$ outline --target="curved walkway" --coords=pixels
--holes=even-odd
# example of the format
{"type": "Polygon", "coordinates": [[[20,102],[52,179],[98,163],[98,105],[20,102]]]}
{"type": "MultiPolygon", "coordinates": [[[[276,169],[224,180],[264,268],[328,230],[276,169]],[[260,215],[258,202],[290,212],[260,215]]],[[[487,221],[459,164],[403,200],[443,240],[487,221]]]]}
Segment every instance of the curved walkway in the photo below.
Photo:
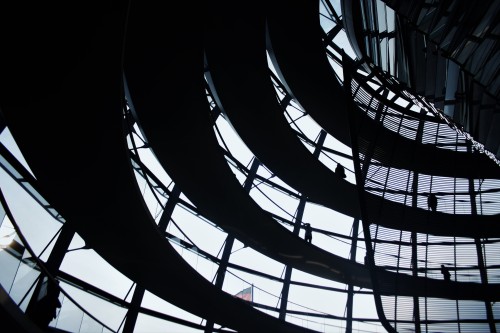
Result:
{"type": "MultiPolygon", "coordinates": [[[[282,81],[304,109],[325,130],[346,145],[350,146],[349,126],[346,112],[347,104],[342,87],[335,76],[334,70],[329,63],[322,38],[319,13],[319,2],[311,1],[294,1],[276,0],[269,3],[267,20],[268,48],[275,67],[282,81]]],[[[380,161],[393,167],[412,170],[420,173],[453,177],[472,178],[500,178],[500,168],[484,154],[472,154],[441,149],[431,144],[419,144],[412,140],[402,137],[387,129],[383,128],[376,133],[379,142],[385,142],[387,146],[377,147],[386,153],[377,156],[391,156],[390,160],[380,161]],[[391,153],[397,150],[397,154],[391,153]]],[[[373,131],[377,128],[376,123],[359,110],[358,114],[361,126],[359,130],[361,137],[369,139],[374,137],[373,131]]]]}
{"type": "MultiPolygon", "coordinates": [[[[84,8],[74,5],[72,15],[67,18],[75,23],[65,25],[65,36],[47,34],[48,42],[53,42],[53,48],[38,50],[32,64],[25,69],[22,62],[11,63],[26,80],[44,73],[43,63],[65,51],[65,38],[78,33],[92,41],[82,45],[80,37],[73,40],[77,52],[66,62],[67,66],[53,66],[42,87],[29,87],[29,80],[21,93],[14,85],[7,90],[13,94],[2,96],[2,108],[11,131],[26,158],[47,198],[94,250],[119,271],[159,297],[195,315],[212,320],[219,324],[243,332],[254,332],[266,329],[278,332],[310,332],[310,330],[281,321],[218,289],[188,265],[159,231],[144,203],[131,166],[123,129],[122,102],[123,98],[121,65],[124,19],[127,7],[89,6],[84,8]],[[18,100],[14,96],[22,93],[37,98],[18,100]]],[[[157,13],[157,21],[165,22],[162,10],[142,12],[137,2],[132,5],[130,21],[145,24],[142,14],[154,21],[152,16],[157,13]]],[[[59,11],[52,11],[39,8],[35,14],[57,25],[61,23],[59,11]]],[[[19,18],[25,29],[43,29],[36,20],[32,22],[19,18]]],[[[11,77],[7,75],[0,79],[8,81],[11,77]]],[[[29,51],[24,48],[15,52],[29,51]]]]}
{"type": "MultiPolygon", "coordinates": [[[[358,192],[355,186],[337,177],[311,154],[299,140],[286,121],[281,108],[278,103],[268,74],[264,40],[266,20],[265,11],[258,6],[258,2],[253,2],[253,6],[247,6],[245,14],[217,16],[221,8],[212,7],[209,15],[214,21],[208,23],[206,31],[206,55],[212,92],[234,128],[258,159],[289,185],[307,196],[310,200],[350,216],[360,218],[358,192]]],[[[470,215],[455,215],[438,212],[430,214],[427,210],[407,206],[383,199],[365,191],[364,196],[368,210],[379,211],[382,204],[385,209],[370,222],[390,228],[447,236],[482,237],[500,235],[500,225],[496,215],[474,217],[473,222],[470,215]]]]}

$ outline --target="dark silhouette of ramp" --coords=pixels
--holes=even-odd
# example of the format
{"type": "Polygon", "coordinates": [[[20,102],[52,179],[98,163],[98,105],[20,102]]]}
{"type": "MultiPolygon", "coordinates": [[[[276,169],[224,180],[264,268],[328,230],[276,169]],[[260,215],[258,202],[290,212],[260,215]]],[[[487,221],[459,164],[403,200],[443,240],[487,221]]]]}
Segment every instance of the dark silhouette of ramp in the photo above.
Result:
{"type": "MultiPolygon", "coordinates": [[[[271,18],[266,16],[266,7],[254,1],[242,12],[238,12],[238,5],[219,3],[220,7],[210,6],[206,31],[206,55],[212,92],[234,128],[255,155],[286,183],[307,196],[310,200],[347,215],[360,218],[357,190],[355,186],[335,176],[335,174],[310,154],[289,126],[278,103],[270,78],[266,56],[265,33],[266,21],[270,26],[271,18]],[[234,8],[234,15],[220,15],[223,6],[227,12],[234,8]]],[[[390,228],[447,236],[482,237],[500,234],[500,226],[497,222],[499,216],[475,216],[473,225],[469,216],[440,213],[430,214],[424,209],[411,207],[384,199],[379,196],[365,192],[366,205],[373,211],[379,211],[378,207],[383,205],[385,209],[370,222],[390,228]]],[[[347,110],[339,110],[331,115],[330,123],[343,121],[341,116],[335,120],[336,113],[345,114],[347,110]]],[[[328,71],[324,68],[316,68],[311,64],[313,73],[328,71]]],[[[339,85],[333,92],[334,97],[338,94],[342,102],[339,85]]],[[[339,125],[344,128],[349,126],[346,122],[339,125]]],[[[340,102],[337,107],[341,108],[345,105],[340,102]]],[[[337,98],[329,99],[333,104],[337,98]]],[[[306,29],[304,33],[314,34],[306,29]]],[[[327,109],[332,110],[333,105],[329,105],[327,109]]],[[[296,55],[285,54],[291,58],[296,55]]]]}
{"type": "MultiPolygon", "coordinates": [[[[1,105],[9,127],[34,173],[45,196],[95,251],[122,273],[156,295],[194,314],[242,332],[253,332],[267,330],[282,332],[305,332],[309,330],[277,319],[253,308],[249,305],[218,289],[188,265],[159,232],[140,194],[129,160],[123,127],[122,103],[123,99],[121,59],[126,6],[109,7],[86,4],[84,8],[74,5],[63,35],[46,35],[52,48],[31,53],[32,63],[14,62],[9,64],[28,81],[9,87],[2,96],[1,105]],[[46,61],[70,45],[74,47],[75,55],[59,66],[56,62],[47,77],[43,66],[46,61]],[[30,87],[29,78],[38,79],[42,75],[43,86],[30,87]],[[16,98],[20,94],[34,97],[20,100],[16,98]]],[[[36,29],[46,30],[36,17],[62,24],[58,11],[53,11],[49,5],[22,12],[25,16],[17,18],[25,25],[27,41],[39,42],[38,36],[29,35],[36,29]]],[[[1,78],[4,83],[14,77],[7,74],[1,78]]],[[[21,55],[29,46],[15,50],[21,55]]]]}
{"type": "MultiPolygon", "coordinates": [[[[169,43],[162,43],[163,22],[134,20],[134,15],[130,20],[126,52],[125,71],[131,101],[143,132],[158,159],[168,173],[189,199],[203,215],[249,246],[269,257],[303,271],[333,280],[370,288],[369,272],[366,267],[309,245],[276,222],[251,199],[238,182],[227,163],[215,136],[203,80],[203,48],[188,39],[169,40],[169,43]],[[172,50],[184,50],[181,54],[172,50]]],[[[379,270],[385,282],[382,289],[384,293],[433,294],[451,298],[454,290],[447,287],[437,280],[433,281],[379,270]]],[[[479,297],[480,285],[468,283],[464,289],[468,297],[479,297]]],[[[216,22],[222,22],[216,17],[216,22]]]]}

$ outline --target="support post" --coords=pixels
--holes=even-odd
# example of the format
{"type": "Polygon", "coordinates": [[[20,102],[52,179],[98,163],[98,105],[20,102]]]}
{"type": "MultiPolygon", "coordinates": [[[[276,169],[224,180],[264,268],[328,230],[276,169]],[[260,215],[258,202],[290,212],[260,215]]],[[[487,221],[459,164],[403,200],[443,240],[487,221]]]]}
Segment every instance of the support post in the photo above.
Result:
{"type": "MultiPolygon", "coordinates": [[[[346,317],[346,333],[352,333],[352,323],[353,303],[353,299],[354,293],[353,284],[348,284],[348,290],[346,306],[347,310],[346,317]]],[[[359,219],[355,218],[353,222],[352,232],[351,255],[350,260],[354,262],[356,261],[358,235],[359,231],[359,219]]]]}
{"type": "MultiPolygon", "coordinates": [[[[482,285],[488,285],[488,278],[486,268],[484,262],[483,249],[480,238],[475,238],[475,243],[477,255],[478,264],[480,275],[482,285]]],[[[490,301],[485,300],[485,305],[487,318],[490,330],[491,333],[497,333],[496,326],[492,306],[490,301]]],[[[473,179],[469,179],[469,188],[471,207],[471,215],[475,216],[477,215],[476,196],[474,187],[474,183],[473,179]]],[[[468,150],[470,151],[470,146],[468,150]]]]}
{"type": "MultiPolygon", "coordinates": [[[[233,248],[235,237],[229,234],[226,239],[224,248],[217,273],[215,284],[216,288],[222,289],[223,284],[232,248],[233,248]]],[[[260,163],[258,159],[254,158],[250,169],[244,184],[243,187],[246,192],[249,193],[252,187],[253,182],[256,176],[260,163]]],[[[205,326],[205,333],[211,333],[213,330],[214,322],[208,319],[205,326]]]]}
{"type": "MultiPolygon", "coordinates": [[[[292,271],[292,267],[286,265],[285,273],[281,295],[279,315],[279,320],[285,320],[286,316],[287,305],[292,271]]],[[[301,196],[297,210],[297,214],[295,220],[293,234],[299,235],[302,222],[303,212],[304,214],[305,205],[307,201],[305,196],[301,196]]],[[[319,158],[320,153],[322,149],[327,133],[323,130],[321,130],[319,136],[317,144],[313,154],[314,157],[319,158]]]]}
{"type": "MultiPolygon", "coordinates": [[[[285,273],[281,295],[279,318],[281,320],[285,320],[286,316],[287,305],[290,283],[291,279],[292,267],[290,266],[286,266],[285,273]]],[[[297,210],[293,232],[294,235],[299,235],[303,214],[305,208],[306,200],[304,196],[302,196],[299,203],[297,210]]]]}
{"type": "MultiPolygon", "coordinates": [[[[129,308],[127,312],[124,326],[123,333],[132,333],[134,330],[140,308],[145,291],[143,287],[139,285],[136,285],[129,308]]],[[[166,231],[175,207],[176,207],[181,192],[179,186],[174,185],[170,196],[165,205],[162,215],[158,224],[158,229],[162,232],[166,231]]]]}
{"type": "Polygon", "coordinates": [[[158,226],[159,230],[162,232],[166,231],[172,215],[175,208],[178,202],[181,193],[180,189],[178,185],[174,185],[173,190],[172,188],[171,194],[166,203],[161,217],[159,221],[158,226]]]}

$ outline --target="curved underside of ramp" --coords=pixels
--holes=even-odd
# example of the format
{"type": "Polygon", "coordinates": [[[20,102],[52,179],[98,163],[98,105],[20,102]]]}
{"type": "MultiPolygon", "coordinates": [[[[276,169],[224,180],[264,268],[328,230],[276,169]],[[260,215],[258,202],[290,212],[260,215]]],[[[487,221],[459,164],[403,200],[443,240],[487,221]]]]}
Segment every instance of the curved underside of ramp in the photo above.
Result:
{"type": "MultiPolygon", "coordinates": [[[[20,103],[15,97],[17,91],[12,88],[10,97],[2,98],[2,109],[10,128],[47,198],[94,250],[119,271],[151,292],[189,312],[243,332],[253,332],[265,329],[282,332],[305,332],[309,330],[277,319],[253,308],[249,305],[217,288],[190,267],[161,234],[143,201],[130,164],[123,126],[123,97],[121,64],[124,20],[126,8],[114,8],[110,11],[100,6],[90,7],[88,12],[78,12],[72,17],[74,25],[68,24],[66,33],[74,39],[76,57],[67,60],[67,66],[53,66],[50,77],[45,77],[44,86],[35,91],[25,86],[23,93],[36,97],[32,101],[24,100],[20,103]],[[83,22],[94,18],[95,27],[83,22]],[[88,42],[76,37],[76,33],[86,37],[88,42]]],[[[44,72],[42,64],[58,52],[63,52],[64,39],[54,35],[54,48],[48,51],[47,58],[39,57],[27,73],[17,72],[35,78],[44,72]]],[[[44,18],[59,19],[50,10],[44,18]]]]}
{"type": "MultiPolygon", "coordinates": [[[[71,7],[67,18],[60,18],[51,7],[36,8],[25,22],[32,32],[37,28],[37,14],[52,22],[54,30],[60,25],[66,26],[65,34],[54,34],[50,27],[25,38],[48,51],[37,58],[11,58],[15,70],[1,79],[12,84],[2,92],[1,107],[7,123],[47,198],[95,251],[122,273],[156,295],[191,313],[239,331],[301,332],[307,330],[267,315],[215,287],[184,261],[159,231],[142,198],[131,167],[123,125],[124,76],[139,123],[155,155],[176,184],[204,216],[244,243],[267,256],[292,267],[324,278],[365,288],[372,288],[370,272],[367,267],[308,244],[278,223],[245,192],[228,165],[215,135],[205,88],[205,59],[207,63],[211,88],[231,124],[258,159],[283,180],[310,200],[355,218],[360,218],[358,190],[355,185],[338,178],[306,149],[287,123],[271,82],[265,48],[272,44],[273,58],[285,83],[298,101],[323,128],[343,142],[350,143],[345,97],[322,50],[317,8],[306,1],[283,5],[282,1],[251,1],[242,13],[234,1],[221,1],[204,8],[177,3],[165,12],[159,4],[148,5],[135,1],[130,6],[114,7],[87,4],[83,8],[71,7]],[[304,47],[291,46],[296,41],[304,47]],[[296,37],[289,41],[287,33],[296,37]]],[[[385,200],[370,193],[363,193],[365,203],[370,210],[384,209],[372,222],[389,228],[447,236],[474,237],[499,237],[500,229],[497,216],[475,216],[434,213],[385,200]]],[[[391,272],[377,267],[378,291],[383,295],[402,295],[497,301],[500,297],[500,285],[434,280],[391,272]]],[[[411,163],[411,167],[433,174],[446,174],[451,168],[447,153],[457,161],[469,161],[470,156],[441,150],[428,145],[417,148],[417,155],[439,156],[439,163],[411,163]]],[[[393,161],[397,167],[410,167],[406,154],[393,161]]],[[[404,141],[398,149],[405,152],[416,144],[404,141]]],[[[473,176],[471,169],[458,167],[456,173],[473,176]]],[[[30,54],[30,47],[13,44],[22,53],[30,54]]],[[[389,141],[393,134],[385,133],[389,141]]]]}
{"type": "MultiPolygon", "coordinates": [[[[207,10],[209,19],[205,32],[206,55],[212,91],[234,128],[258,159],[289,185],[308,197],[312,201],[353,217],[360,217],[359,202],[356,186],[340,179],[309,152],[300,141],[286,121],[281,107],[278,103],[270,78],[266,56],[265,29],[273,20],[265,15],[267,6],[254,2],[244,12],[232,15],[217,15],[224,8],[230,12],[231,5],[214,6],[207,10]]],[[[470,224],[470,216],[439,213],[430,214],[427,210],[411,207],[384,199],[367,192],[363,195],[370,210],[375,210],[382,205],[386,208],[370,222],[390,228],[448,236],[481,237],[488,235],[500,235],[500,227],[497,216],[475,216],[474,224],[470,224]]],[[[330,113],[329,125],[337,122],[344,129],[350,127],[346,120],[342,123],[342,116],[337,119],[334,113],[330,113]]],[[[310,65],[312,73],[328,72],[328,69],[320,68],[310,65]]],[[[421,156],[433,156],[437,154],[448,154],[434,148],[434,155],[427,153],[421,156]]],[[[332,110],[336,98],[330,100],[332,104],[323,108],[332,110]]],[[[308,89],[309,95],[318,96],[315,89],[308,89]]],[[[294,52],[286,53],[286,57],[295,58],[294,52]]],[[[347,110],[339,110],[339,114],[346,114],[347,110]]],[[[338,107],[345,107],[345,103],[339,102],[338,107]]],[[[447,160],[441,157],[432,161],[447,160]]],[[[311,112],[320,107],[310,107],[311,112]]],[[[339,95],[340,101],[346,98],[339,95]]],[[[452,159],[455,165],[461,164],[452,159]]],[[[402,156],[402,160],[411,161],[402,156]]],[[[446,172],[454,172],[455,168],[446,172]]],[[[496,167],[497,176],[500,173],[496,167]]],[[[411,151],[415,149],[404,148],[411,151]]]]}

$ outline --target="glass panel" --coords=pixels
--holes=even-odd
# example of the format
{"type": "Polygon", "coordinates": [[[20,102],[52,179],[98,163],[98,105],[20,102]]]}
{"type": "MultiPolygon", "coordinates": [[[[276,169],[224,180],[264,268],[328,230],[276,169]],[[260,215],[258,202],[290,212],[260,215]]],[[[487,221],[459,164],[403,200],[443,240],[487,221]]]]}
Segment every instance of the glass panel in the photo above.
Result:
{"type": "Polygon", "coordinates": [[[389,32],[393,32],[395,29],[395,14],[394,10],[389,7],[385,6],[386,13],[387,31],[389,32]]]}
{"type": "MultiPolygon", "coordinates": [[[[272,259],[265,256],[249,247],[246,247],[240,251],[235,252],[230,258],[230,262],[237,264],[244,267],[250,268],[254,270],[264,272],[271,275],[276,276],[281,276],[284,268],[284,265],[272,259]]],[[[242,243],[236,240],[233,248],[236,249],[243,247],[242,243]]]]}
{"type": "Polygon", "coordinates": [[[10,131],[8,127],[7,126],[0,134],[0,141],[16,158],[26,169],[28,171],[33,175],[33,173],[29,167],[26,161],[10,131]]]}
{"type": "Polygon", "coordinates": [[[376,8],[378,24],[378,31],[380,32],[384,32],[387,30],[386,17],[386,8],[385,4],[381,1],[380,0],[376,0],[376,8]]]}
{"type": "Polygon", "coordinates": [[[341,30],[336,36],[333,40],[333,42],[341,48],[343,48],[347,56],[348,56],[352,59],[357,59],[356,55],[350,43],[344,30],[341,30]]]}
{"type": "Polygon", "coordinates": [[[35,281],[36,281],[39,275],[39,271],[34,269],[29,265],[22,263],[16,273],[15,279],[11,289],[9,293],[14,302],[16,302],[23,311],[25,311],[32,294],[33,294],[35,281]]]}
{"type": "Polygon", "coordinates": [[[289,220],[292,220],[295,212],[295,208],[298,204],[298,200],[288,195],[274,189],[270,187],[265,184],[261,184],[251,189],[250,195],[259,205],[263,209],[270,212],[289,220]]]}
{"type": "MultiPolygon", "coordinates": [[[[92,249],[84,249],[69,252],[65,256],[60,269],[65,272],[71,275],[110,293],[120,298],[124,298],[133,282],[110,265],[92,249]]],[[[71,249],[79,248],[83,243],[81,237],[76,233],[69,247],[71,249]]]]}
{"type": "MultiPolygon", "coordinates": [[[[273,308],[278,308],[280,301],[280,297],[283,286],[281,282],[267,279],[267,278],[255,275],[234,269],[229,269],[226,275],[227,279],[225,281],[223,290],[232,295],[234,295],[253,285],[253,302],[261,304],[267,305],[273,308]]],[[[261,269],[261,271],[268,274],[267,270],[261,269]]]]}
{"type": "MultiPolygon", "coordinates": [[[[160,298],[148,291],[145,291],[141,306],[145,308],[160,312],[169,315],[195,323],[201,323],[202,318],[194,315],[160,298]]],[[[149,332],[149,326],[143,326],[151,323],[139,322],[139,318],[143,315],[139,314],[137,323],[134,331],[141,332],[149,332]]],[[[164,325],[170,325],[166,322],[161,324],[164,325]]],[[[171,332],[170,330],[160,331],[163,332],[171,332]]],[[[151,329],[155,328],[151,325],[151,329]]]]}
{"type": "Polygon", "coordinates": [[[187,249],[181,246],[174,242],[172,242],[173,248],[181,255],[183,260],[190,265],[193,269],[207,280],[211,281],[214,275],[218,268],[218,265],[209,260],[202,257],[197,253],[195,248],[191,249],[187,249]]]}
{"type": "Polygon", "coordinates": [[[59,314],[56,319],[51,322],[50,325],[62,330],[65,330],[69,332],[80,332],[82,323],[83,322],[84,314],[79,308],[66,297],[62,297],[61,305],[62,304],[59,314]]]}
{"type": "MultiPolygon", "coordinates": [[[[172,214],[172,218],[193,243],[201,249],[215,256],[216,256],[225,240],[227,236],[227,234],[216,228],[214,226],[194,215],[188,210],[176,208],[172,214]]],[[[177,231],[177,229],[171,221],[167,230],[182,239],[186,238],[182,234],[177,231]]]]}
{"type": "Polygon", "coordinates": [[[0,249],[0,265],[1,269],[0,278],[0,283],[4,289],[8,292],[10,292],[13,283],[17,272],[20,266],[19,257],[14,256],[9,250],[8,248],[0,249]]]}
{"type": "MultiPolygon", "coordinates": [[[[80,306],[101,322],[111,328],[117,330],[126,314],[127,310],[110,302],[106,299],[99,298],[95,295],[63,282],[59,284],[63,290],[68,293],[73,300],[80,306]]],[[[95,321],[94,319],[86,314],[82,314],[81,332],[90,332],[91,330],[99,333],[103,326],[95,321]]],[[[80,317],[76,314],[81,310],[73,307],[70,308],[73,317],[80,317]]],[[[62,314],[66,313],[65,306],[69,303],[73,303],[68,298],[61,308],[62,314]]]]}
{"type": "Polygon", "coordinates": [[[289,300],[287,308],[288,310],[292,310],[323,314],[329,314],[343,317],[346,305],[347,294],[338,292],[307,287],[296,285],[291,285],[290,287],[289,300]]]}

